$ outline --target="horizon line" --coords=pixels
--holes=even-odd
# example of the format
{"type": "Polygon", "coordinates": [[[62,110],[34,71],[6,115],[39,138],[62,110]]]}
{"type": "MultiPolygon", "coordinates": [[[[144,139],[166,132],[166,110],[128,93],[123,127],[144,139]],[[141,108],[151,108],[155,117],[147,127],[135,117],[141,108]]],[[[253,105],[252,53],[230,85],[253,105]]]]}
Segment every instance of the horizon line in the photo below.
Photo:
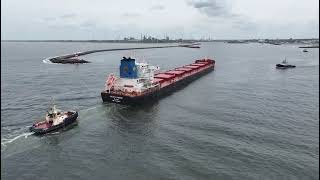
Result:
{"type": "MultiPolygon", "coordinates": [[[[143,41],[140,39],[129,40],[119,39],[25,39],[27,40],[19,39],[1,39],[1,41],[143,41]]],[[[319,39],[319,37],[313,37],[311,38],[248,38],[230,39],[181,39],[183,38],[177,39],[168,39],[170,40],[162,39],[156,39],[158,40],[175,41],[180,40],[199,41],[205,41],[226,40],[256,40],[263,39],[282,40],[286,40],[290,39],[297,40],[312,40],[319,39]]]]}

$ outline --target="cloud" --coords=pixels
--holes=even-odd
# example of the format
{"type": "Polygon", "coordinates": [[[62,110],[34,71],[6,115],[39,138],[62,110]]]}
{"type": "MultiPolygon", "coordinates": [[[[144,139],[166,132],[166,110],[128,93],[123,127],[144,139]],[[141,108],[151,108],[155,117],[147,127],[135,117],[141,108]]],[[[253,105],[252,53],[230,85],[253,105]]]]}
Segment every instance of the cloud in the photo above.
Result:
{"type": "Polygon", "coordinates": [[[69,14],[65,14],[59,17],[62,19],[64,19],[73,18],[77,16],[75,13],[67,13],[69,14]]]}
{"type": "Polygon", "coordinates": [[[140,16],[140,14],[135,12],[125,12],[127,13],[123,13],[122,16],[125,17],[136,17],[140,16]]]}
{"type": "Polygon", "coordinates": [[[47,21],[55,21],[57,19],[54,17],[44,17],[42,20],[46,22],[47,21]]]}
{"type": "Polygon", "coordinates": [[[205,14],[210,17],[228,16],[231,14],[225,2],[226,1],[212,0],[191,0],[186,2],[193,7],[199,10],[200,12],[205,14]]]}
{"type": "Polygon", "coordinates": [[[210,1],[212,2],[208,1],[191,1],[190,3],[196,8],[200,8],[198,9],[205,8],[209,8],[207,7],[212,8],[220,8],[217,4],[217,2],[215,1],[210,1]]]}
{"type": "Polygon", "coordinates": [[[259,25],[250,19],[250,18],[243,15],[237,15],[233,16],[233,18],[231,18],[232,27],[237,29],[243,31],[251,32],[257,30],[258,26],[259,25]]]}
{"type": "Polygon", "coordinates": [[[42,22],[51,22],[49,23],[63,21],[76,18],[78,16],[74,13],[67,13],[69,14],[64,14],[60,16],[56,17],[44,17],[42,18],[42,22]]]}
{"type": "Polygon", "coordinates": [[[146,0],[133,1],[121,0],[110,1],[94,0],[58,0],[54,1],[30,0],[33,2],[22,0],[5,0],[1,10],[1,24],[3,28],[1,30],[1,36],[7,39],[33,39],[72,38],[77,39],[90,38],[93,33],[94,38],[108,38],[112,39],[116,37],[132,36],[139,37],[141,33],[156,36],[163,37],[167,35],[173,38],[182,38],[209,36],[216,38],[239,38],[252,37],[256,35],[260,37],[277,37],[281,38],[290,37],[319,37],[319,0],[286,0],[282,1],[276,0],[266,0],[262,1],[246,0],[163,0],[161,2],[146,0]],[[39,6],[34,6],[34,4],[39,4],[39,6]],[[89,36],[87,32],[92,32],[89,36]]]}
{"type": "Polygon", "coordinates": [[[93,20],[87,20],[83,22],[78,25],[82,28],[93,28],[97,27],[97,22],[96,22],[93,20]]]}
{"type": "Polygon", "coordinates": [[[187,1],[187,5],[188,4],[197,10],[201,13],[207,15],[209,24],[220,24],[237,31],[240,33],[241,32],[246,32],[250,33],[256,31],[258,28],[258,24],[257,24],[249,17],[248,16],[232,12],[231,6],[228,6],[228,1],[226,0],[190,0],[192,1],[187,1]]]}
{"type": "Polygon", "coordinates": [[[160,5],[155,5],[151,7],[150,10],[163,10],[166,8],[164,6],[160,5]]]}

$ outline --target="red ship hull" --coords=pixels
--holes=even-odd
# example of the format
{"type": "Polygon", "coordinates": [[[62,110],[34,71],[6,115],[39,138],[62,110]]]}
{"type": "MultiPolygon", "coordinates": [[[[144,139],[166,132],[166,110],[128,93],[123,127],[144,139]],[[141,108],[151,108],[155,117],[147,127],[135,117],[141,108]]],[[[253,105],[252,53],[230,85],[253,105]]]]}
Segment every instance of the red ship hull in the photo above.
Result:
{"type": "Polygon", "coordinates": [[[101,95],[103,102],[109,102],[121,104],[134,105],[149,103],[154,100],[158,99],[171,93],[178,90],[180,88],[182,88],[191,82],[200,77],[214,70],[215,64],[215,60],[197,60],[195,63],[181,67],[168,71],[161,73],[155,75],[155,82],[160,84],[160,86],[142,94],[133,94],[114,92],[107,92],[105,91],[101,92],[101,95]]]}

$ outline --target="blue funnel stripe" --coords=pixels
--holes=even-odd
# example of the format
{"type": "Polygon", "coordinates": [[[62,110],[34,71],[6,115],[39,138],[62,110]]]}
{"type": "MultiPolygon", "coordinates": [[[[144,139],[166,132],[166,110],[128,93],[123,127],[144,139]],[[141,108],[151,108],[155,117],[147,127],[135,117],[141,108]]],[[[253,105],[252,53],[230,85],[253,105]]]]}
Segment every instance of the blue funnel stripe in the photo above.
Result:
{"type": "Polygon", "coordinates": [[[135,59],[129,58],[131,57],[127,58],[123,57],[122,61],[121,59],[120,72],[120,78],[126,78],[133,79],[138,78],[137,69],[135,63],[135,59]]]}

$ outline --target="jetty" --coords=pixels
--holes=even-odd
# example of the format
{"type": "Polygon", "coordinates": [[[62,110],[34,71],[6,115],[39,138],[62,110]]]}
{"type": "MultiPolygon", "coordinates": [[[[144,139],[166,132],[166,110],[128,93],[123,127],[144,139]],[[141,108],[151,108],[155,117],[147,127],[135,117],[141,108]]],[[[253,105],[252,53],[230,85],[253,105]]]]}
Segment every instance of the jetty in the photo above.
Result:
{"type": "Polygon", "coordinates": [[[52,57],[54,58],[49,58],[48,60],[53,63],[68,64],[78,64],[89,63],[91,62],[81,59],[80,59],[77,57],[85,55],[99,52],[114,51],[130,50],[147,49],[164,48],[183,47],[192,48],[196,48],[192,45],[181,45],[181,44],[179,45],[160,46],[142,47],[123,48],[104,49],[86,51],[69,54],[60,56],[52,57]]]}
{"type": "Polygon", "coordinates": [[[308,46],[301,46],[298,48],[319,48],[319,45],[310,45],[308,46]]]}
{"type": "Polygon", "coordinates": [[[89,63],[91,62],[82,59],[74,58],[50,58],[52,59],[48,59],[53,63],[68,64],[78,64],[89,63]]]}

